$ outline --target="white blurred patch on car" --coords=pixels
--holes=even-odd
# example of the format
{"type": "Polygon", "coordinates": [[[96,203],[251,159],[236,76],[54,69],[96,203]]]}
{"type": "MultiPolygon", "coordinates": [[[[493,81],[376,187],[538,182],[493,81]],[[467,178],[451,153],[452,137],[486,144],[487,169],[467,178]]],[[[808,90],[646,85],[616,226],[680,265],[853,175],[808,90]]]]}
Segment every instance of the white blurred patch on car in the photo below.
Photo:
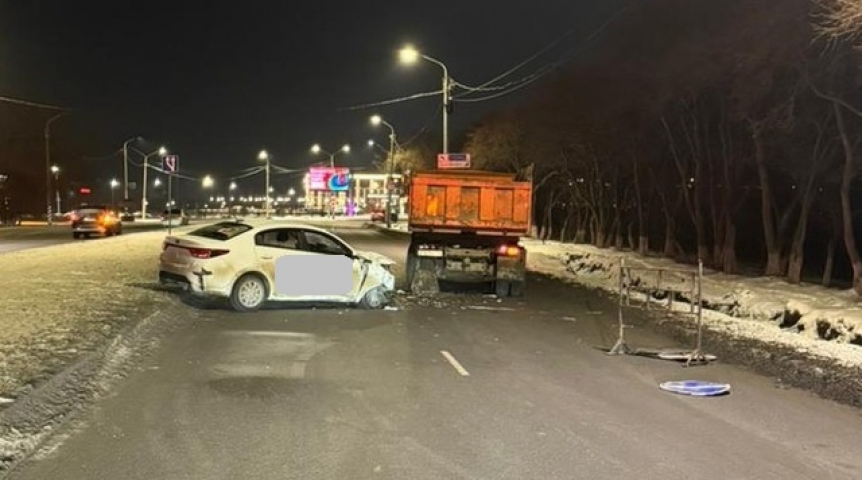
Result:
{"type": "Polygon", "coordinates": [[[354,288],[354,261],[343,255],[297,255],[293,256],[284,256],[277,259],[275,263],[275,289],[278,294],[293,296],[308,296],[349,295],[354,288]]]}

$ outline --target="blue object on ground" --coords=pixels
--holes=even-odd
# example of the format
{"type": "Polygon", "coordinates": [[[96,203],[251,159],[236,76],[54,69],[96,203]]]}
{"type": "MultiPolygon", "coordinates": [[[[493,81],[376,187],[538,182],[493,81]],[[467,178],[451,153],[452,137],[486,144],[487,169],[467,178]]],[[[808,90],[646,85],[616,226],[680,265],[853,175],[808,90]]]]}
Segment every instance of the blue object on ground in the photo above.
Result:
{"type": "Polygon", "coordinates": [[[728,384],[691,380],[684,381],[672,381],[661,383],[659,386],[662,390],[683,395],[696,396],[714,396],[728,394],[732,387],[728,384]]]}

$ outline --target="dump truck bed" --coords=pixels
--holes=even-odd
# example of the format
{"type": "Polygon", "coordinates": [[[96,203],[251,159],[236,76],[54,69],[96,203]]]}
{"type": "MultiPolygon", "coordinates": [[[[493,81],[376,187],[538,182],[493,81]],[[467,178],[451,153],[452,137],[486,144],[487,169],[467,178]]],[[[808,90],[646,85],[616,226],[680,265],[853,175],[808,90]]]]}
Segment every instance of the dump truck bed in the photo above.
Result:
{"type": "Polygon", "coordinates": [[[515,181],[515,175],[466,170],[442,170],[436,171],[415,172],[410,178],[409,197],[409,227],[411,231],[460,232],[473,232],[483,234],[524,235],[529,234],[531,222],[532,182],[515,181]]]}

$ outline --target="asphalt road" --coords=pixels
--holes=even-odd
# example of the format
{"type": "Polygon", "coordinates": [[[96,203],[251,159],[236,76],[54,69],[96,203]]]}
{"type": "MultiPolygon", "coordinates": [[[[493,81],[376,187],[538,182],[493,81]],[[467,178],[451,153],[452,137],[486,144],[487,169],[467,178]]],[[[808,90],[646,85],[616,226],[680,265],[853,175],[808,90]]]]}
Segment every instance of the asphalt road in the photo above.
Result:
{"type": "MultiPolygon", "coordinates": [[[[190,326],[174,334],[138,373],[131,374],[111,396],[102,400],[77,431],[64,433],[60,445],[19,466],[7,478],[51,480],[70,479],[548,479],[733,480],[858,479],[862,470],[862,448],[858,440],[862,419],[857,410],[829,403],[803,392],[778,388],[769,380],[722,364],[686,369],[676,364],[640,357],[609,357],[595,347],[609,347],[615,339],[613,302],[597,294],[538,276],[531,278],[526,299],[501,301],[481,294],[442,294],[438,299],[400,298],[398,311],[275,308],[251,314],[189,307],[183,314],[196,317],[190,326]],[[727,397],[697,399],[659,391],[658,382],[691,378],[730,382],[735,390],[727,397]]],[[[403,258],[404,242],[372,231],[339,232],[356,246],[403,258]]],[[[628,340],[643,347],[674,347],[673,343],[648,331],[632,330],[628,340]]]]}
{"type": "MultiPolygon", "coordinates": [[[[98,237],[77,240],[72,238],[71,227],[67,224],[62,225],[6,227],[0,228],[0,254],[73,242],[84,241],[97,241],[98,237]]],[[[159,223],[147,222],[126,222],[123,226],[123,235],[163,229],[159,223]]]]}

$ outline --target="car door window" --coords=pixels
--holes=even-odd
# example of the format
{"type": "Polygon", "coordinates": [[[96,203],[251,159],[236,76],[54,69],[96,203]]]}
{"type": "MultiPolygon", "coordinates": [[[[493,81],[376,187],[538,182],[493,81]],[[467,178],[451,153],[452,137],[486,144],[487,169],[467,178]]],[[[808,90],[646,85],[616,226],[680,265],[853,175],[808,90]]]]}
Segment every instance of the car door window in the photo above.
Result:
{"type": "Polygon", "coordinates": [[[300,234],[297,230],[291,229],[275,229],[258,233],[255,238],[256,245],[265,247],[269,247],[292,250],[299,250],[301,245],[300,234]]]}
{"type": "Polygon", "coordinates": [[[350,252],[347,247],[329,236],[313,231],[303,231],[305,243],[302,249],[316,253],[332,255],[341,255],[350,256],[350,252]]]}

